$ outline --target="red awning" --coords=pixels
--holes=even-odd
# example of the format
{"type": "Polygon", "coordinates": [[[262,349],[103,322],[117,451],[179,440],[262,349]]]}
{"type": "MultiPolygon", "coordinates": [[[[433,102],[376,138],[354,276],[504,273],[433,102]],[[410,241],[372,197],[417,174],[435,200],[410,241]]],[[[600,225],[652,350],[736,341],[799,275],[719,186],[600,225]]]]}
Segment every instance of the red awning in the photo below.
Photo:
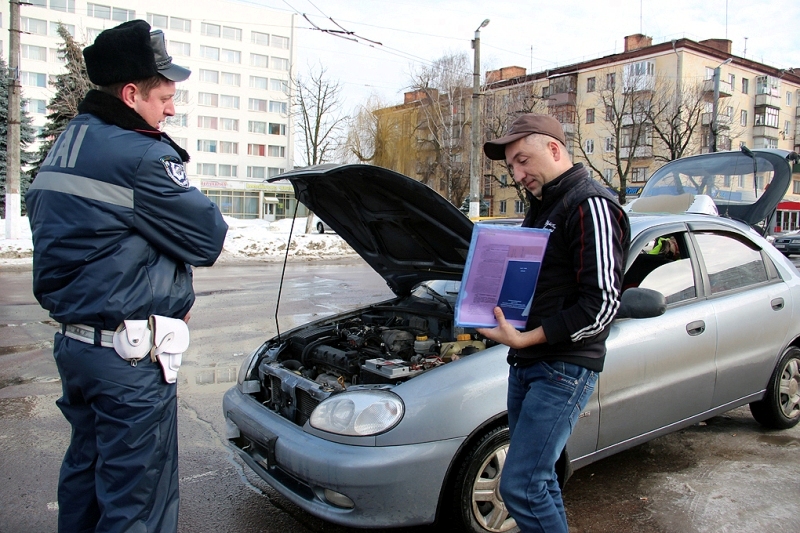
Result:
{"type": "Polygon", "coordinates": [[[788,201],[783,201],[778,204],[777,209],[784,211],[800,211],[800,202],[788,201]]]}

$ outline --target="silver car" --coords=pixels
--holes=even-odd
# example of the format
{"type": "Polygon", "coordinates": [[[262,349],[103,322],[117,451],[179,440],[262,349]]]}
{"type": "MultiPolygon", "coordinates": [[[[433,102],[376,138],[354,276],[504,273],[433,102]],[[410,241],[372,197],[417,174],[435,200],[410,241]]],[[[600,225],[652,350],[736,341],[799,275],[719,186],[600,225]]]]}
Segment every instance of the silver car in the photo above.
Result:
{"type": "MultiPolygon", "coordinates": [[[[382,168],[354,165],[286,173],[300,200],[331,225],[387,282],[397,297],[283,332],[254,351],[241,366],[237,383],[222,400],[230,441],[248,465],[279,492],[306,511],[328,521],[352,527],[406,526],[432,523],[457,524],[468,532],[504,532],[518,529],[499,496],[498,485],[508,445],[506,412],[507,348],[453,326],[453,310],[473,224],[429,187],[382,168]]],[[[800,421],[800,278],[794,266],[758,233],[791,181],[790,152],[767,150],[710,154],[672,162],[655,174],[631,209],[632,244],[627,261],[621,310],[610,331],[605,368],[567,446],[573,469],[748,403],[758,422],[770,428],[788,428],[800,421]],[[695,200],[709,197],[718,216],[699,213],[664,214],[682,194],[692,196],[681,210],[694,210],[695,200]]]]}

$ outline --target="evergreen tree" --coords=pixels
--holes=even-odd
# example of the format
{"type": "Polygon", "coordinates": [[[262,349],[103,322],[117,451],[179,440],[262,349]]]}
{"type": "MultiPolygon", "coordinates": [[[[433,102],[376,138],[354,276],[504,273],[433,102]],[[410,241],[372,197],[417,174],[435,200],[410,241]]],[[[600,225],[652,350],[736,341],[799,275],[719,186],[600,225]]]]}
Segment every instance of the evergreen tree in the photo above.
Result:
{"type": "Polygon", "coordinates": [[[38,138],[42,141],[35,162],[30,174],[35,177],[45,157],[59,136],[65,129],[70,120],[78,115],[78,105],[83,99],[89,90],[97,87],[89,81],[82,52],[82,47],[60,22],[57,31],[63,42],[58,51],[59,55],[65,60],[65,71],[57,76],[51,84],[57,91],[47,106],[50,112],[47,116],[47,121],[38,138]]]}
{"type": "MultiPolygon", "coordinates": [[[[5,217],[6,172],[7,166],[8,107],[9,85],[8,69],[5,60],[0,56],[0,189],[0,217],[5,217]]],[[[24,169],[26,165],[30,165],[35,157],[33,153],[26,151],[27,146],[35,140],[34,129],[31,124],[31,118],[25,109],[25,102],[22,102],[20,117],[21,122],[20,137],[21,142],[20,167],[24,169]]],[[[30,184],[30,175],[22,171],[20,177],[20,189],[22,196],[23,208],[24,210],[24,195],[30,184]]]]}

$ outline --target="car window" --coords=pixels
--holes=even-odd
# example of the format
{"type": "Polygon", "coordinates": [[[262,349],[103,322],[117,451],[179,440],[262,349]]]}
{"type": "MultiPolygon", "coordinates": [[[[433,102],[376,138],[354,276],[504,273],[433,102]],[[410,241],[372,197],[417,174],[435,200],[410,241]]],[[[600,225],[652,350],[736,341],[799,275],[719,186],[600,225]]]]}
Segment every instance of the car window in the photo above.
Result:
{"type": "Polygon", "coordinates": [[[622,288],[639,287],[655,290],[663,294],[668,304],[679,302],[696,297],[697,293],[692,265],[686,244],[685,236],[682,232],[656,237],[644,244],[633,263],[626,273],[622,288]]]}
{"type": "Polygon", "coordinates": [[[760,250],[751,243],[735,238],[730,235],[710,233],[695,233],[695,238],[701,252],[709,278],[711,293],[716,294],[722,292],[741,288],[768,281],[767,271],[760,250]]]}

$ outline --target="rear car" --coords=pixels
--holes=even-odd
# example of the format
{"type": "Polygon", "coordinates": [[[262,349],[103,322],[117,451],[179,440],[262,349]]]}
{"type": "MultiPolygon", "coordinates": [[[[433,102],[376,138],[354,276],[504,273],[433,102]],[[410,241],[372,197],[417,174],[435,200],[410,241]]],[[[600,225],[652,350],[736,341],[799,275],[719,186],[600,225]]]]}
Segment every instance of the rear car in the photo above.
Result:
{"type": "MultiPolygon", "coordinates": [[[[315,516],[351,527],[406,526],[438,522],[473,532],[517,531],[497,491],[508,444],[506,410],[507,348],[454,325],[453,311],[472,231],[472,222],[435,192],[410,178],[377,167],[354,165],[297,170],[280,176],[292,183],[298,199],[323,218],[386,280],[396,297],[301,326],[266,341],[243,362],[236,384],[222,400],[230,443],[253,470],[288,499],[315,516]]],[[[758,421],[771,428],[792,427],[800,418],[800,279],[794,266],[758,233],[753,210],[769,212],[764,189],[787,189],[791,175],[787,153],[767,151],[752,154],[712,154],[669,164],[651,178],[654,188],[673,196],[691,193],[690,206],[731,176],[744,176],[745,188],[757,190],[749,211],[734,193],[714,204],[717,213],[727,209],[725,199],[733,200],[743,221],[701,213],[670,213],[654,199],[631,208],[632,243],[626,266],[621,308],[610,334],[605,368],[567,446],[575,468],[747,403],[758,421]]]]}

